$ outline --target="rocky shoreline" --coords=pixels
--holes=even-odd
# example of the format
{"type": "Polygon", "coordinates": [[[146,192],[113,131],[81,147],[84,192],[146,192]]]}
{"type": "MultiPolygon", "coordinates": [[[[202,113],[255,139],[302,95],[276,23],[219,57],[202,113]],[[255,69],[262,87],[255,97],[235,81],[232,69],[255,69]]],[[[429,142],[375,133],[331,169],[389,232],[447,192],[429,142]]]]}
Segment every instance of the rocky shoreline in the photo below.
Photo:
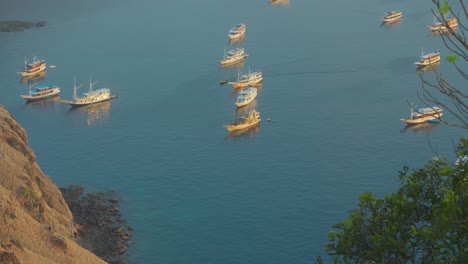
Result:
{"type": "Polygon", "coordinates": [[[118,200],[115,192],[109,191],[110,192],[85,193],[83,187],[72,185],[66,188],[59,188],[73,215],[76,232],[74,234],[77,243],[89,250],[104,260],[110,263],[125,263],[127,255],[126,253],[127,249],[131,244],[130,239],[133,228],[132,226],[125,226],[125,220],[121,217],[121,213],[118,204],[118,200]]]}
{"type": "Polygon", "coordinates": [[[45,26],[47,22],[43,21],[37,22],[36,23],[27,21],[0,21],[0,32],[10,32],[23,31],[28,28],[35,27],[41,27],[45,26]]]}

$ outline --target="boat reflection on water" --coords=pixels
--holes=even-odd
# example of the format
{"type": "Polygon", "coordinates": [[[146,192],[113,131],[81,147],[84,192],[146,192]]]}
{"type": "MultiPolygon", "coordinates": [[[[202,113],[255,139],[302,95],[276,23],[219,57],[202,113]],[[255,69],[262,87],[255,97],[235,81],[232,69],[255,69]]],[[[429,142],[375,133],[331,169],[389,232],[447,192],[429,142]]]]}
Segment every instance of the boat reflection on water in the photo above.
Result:
{"type": "Polygon", "coordinates": [[[424,122],[426,123],[422,123],[414,125],[408,125],[401,130],[400,133],[412,132],[417,133],[423,133],[428,132],[435,128],[440,126],[441,123],[439,122],[424,122]]]}
{"type": "Polygon", "coordinates": [[[36,75],[23,77],[20,81],[22,83],[30,82],[35,81],[41,80],[45,78],[46,76],[46,71],[43,71],[37,74],[36,75]]]}
{"type": "Polygon", "coordinates": [[[259,124],[254,127],[246,128],[246,129],[230,131],[225,138],[226,140],[230,138],[252,137],[254,137],[260,130],[260,124],[259,124]]]}
{"type": "Polygon", "coordinates": [[[232,45],[241,44],[246,38],[245,34],[237,38],[231,39],[229,39],[228,44],[232,46],[232,45]]]}
{"type": "Polygon", "coordinates": [[[250,111],[255,110],[257,107],[257,98],[252,101],[252,102],[247,105],[236,109],[235,115],[239,117],[250,111]]]}
{"type": "Polygon", "coordinates": [[[433,63],[424,67],[419,68],[415,71],[419,74],[424,74],[426,72],[435,71],[439,68],[440,64],[440,61],[433,63]]]}
{"type": "Polygon", "coordinates": [[[76,108],[70,108],[68,112],[78,114],[84,113],[88,116],[87,117],[86,121],[88,126],[92,126],[97,124],[99,123],[103,123],[109,119],[110,112],[110,108],[111,104],[110,101],[104,101],[102,102],[88,105],[76,108]]]}
{"type": "Polygon", "coordinates": [[[384,20],[381,24],[381,27],[384,27],[389,29],[392,28],[400,26],[402,21],[403,20],[399,19],[398,20],[386,22],[384,20]]]}
{"type": "Polygon", "coordinates": [[[269,5],[274,6],[289,6],[289,0],[269,0],[269,5]]]}
{"type": "Polygon", "coordinates": [[[221,65],[221,68],[222,70],[237,69],[243,68],[245,65],[245,61],[243,60],[236,63],[221,65]]]}
{"type": "Polygon", "coordinates": [[[60,104],[58,104],[60,100],[60,96],[56,96],[49,99],[40,100],[36,101],[26,101],[24,105],[24,108],[31,108],[37,110],[42,110],[55,108],[60,109],[60,104]]]}

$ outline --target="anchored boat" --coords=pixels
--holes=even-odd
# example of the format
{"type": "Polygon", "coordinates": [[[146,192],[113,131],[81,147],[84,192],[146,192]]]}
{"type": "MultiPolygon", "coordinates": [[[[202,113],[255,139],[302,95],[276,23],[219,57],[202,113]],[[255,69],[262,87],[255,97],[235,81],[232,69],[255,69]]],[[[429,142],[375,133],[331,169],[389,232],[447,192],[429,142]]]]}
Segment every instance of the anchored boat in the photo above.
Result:
{"type": "Polygon", "coordinates": [[[28,102],[49,99],[56,96],[60,93],[60,89],[57,85],[53,84],[54,85],[42,85],[38,86],[33,90],[31,90],[31,86],[30,85],[30,90],[28,94],[26,95],[22,95],[20,96],[28,102]]]}
{"type": "Polygon", "coordinates": [[[402,18],[402,12],[398,10],[399,11],[390,11],[386,13],[382,19],[385,22],[392,22],[398,20],[402,18]]]}
{"type": "Polygon", "coordinates": [[[257,96],[257,88],[253,87],[249,87],[245,89],[242,89],[238,94],[236,102],[237,107],[241,107],[247,105],[253,101],[257,96]]]}
{"type": "Polygon", "coordinates": [[[431,107],[423,108],[416,110],[412,107],[411,108],[410,118],[408,119],[401,119],[399,120],[409,125],[420,124],[420,123],[436,121],[437,120],[443,115],[443,109],[439,107],[435,106],[431,107]]]}
{"type": "Polygon", "coordinates": [[[225,125],[225,126],[228,131],[240,130],[255,126],[261,122],[260,113],[254,110],[251,111],[247,112],[242,116],[241,120],[240,120],[233,122],[229,125],[225,125]]]}
{"type": "Polygon", "coordinates": [[[73,100],[71,101],[65,101],[63,102],[67,103],[73,107],[78,107],[110,100],[111,99],[116,98],[116,96],[111,96],[109,88],[102,88],[95,90],[93,90],[93,85],[97,83],[98,82],[92,83],[90,78],[89,89],[88,93],[84,93],[82,97],[78,97],[77,95],[77,91],[81,85],[78,88],[76,85],[76,80],[75,78],[74,85],[74,89],[73,100]]]}
{"type": "Polygon", "coordinates": [[[237,82],[227,82],[230,84],[235,88],[245,88],[249,86],[253,86],[258,84],[263,80],[262,73],[260,70],[253,72],[252,73],[249,69],[249,73],[245,75],[240,75],[240,73],[238,73],[238,78],[237,82]]]}
{"type": "Polygon", "coordinates": [[[24,71],[17,73],[24,77],[31,76],[35,75],[43,71],[45,71],[46,67],[46,65],[45,60],[41,59],[39,59],[35,56],[33,54],[33,60],[30,64],[25,58],[25,62],[24,71]]]}
{"type": "MultiPolygon", "coordinates": [[[[445,23],[439,22],[435,22],[431,25],[427,26],[431,31],[446,31],[448,30],[445,23]]],[[[458,20],[455,16],[454,18],[445,19],[447,23],[447,24],[450,28],[454,28],[458,26],[458,20]]]]}
{"type": "Polygon", "coordinates": [[[248,58],[248,54],[245,53],[244,48],[236,48],[234,49],[233,49],[224,54],[224,56],[222,60],[220,60],[221,65],[225,65],[232,64],[243,61],[246,58],[248,58]]]}
{"type": "Polygon", "coordinates": [[[244,24],[238,24],[229,31],[229,35],[228,33],[230,39],[235,39],[240,37],[244,35],[246,31],[246,25],[244,24]]]}
{"type": "Polygon", "coordinates": [[[429,53],[425,54],[423,50],[419,60],[414,63],[419,67],[423,67],[436,63],[440,61],[440,52],[436,51],[429,53]]]}

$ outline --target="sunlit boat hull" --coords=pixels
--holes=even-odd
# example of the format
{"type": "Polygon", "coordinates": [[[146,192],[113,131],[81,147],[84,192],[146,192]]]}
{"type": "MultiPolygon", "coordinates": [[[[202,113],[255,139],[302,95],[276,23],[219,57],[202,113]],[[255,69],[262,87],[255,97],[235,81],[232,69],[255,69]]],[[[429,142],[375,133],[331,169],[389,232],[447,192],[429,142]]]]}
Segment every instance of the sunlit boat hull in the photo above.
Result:
{"type": "Polygon", "coordinates": [[[236,125],[227,125],[225,126],[228,131],[231,131],[240,130],[252,127],[258,125],[260,123],[261,119],[257,119],[257,120],[242,124],[236,125]]]}
{"type": "Polygon", "coordinates": [[[412,118],[408,119],[400,119],[400,120],[408,125],[412,125],[419,124],[427,122],[435,121],[439,119],[443,114],[443,112],[441,108],[435,107],[433,108],[438,110],[437,111],[427,112],[423,114],[418,114],[412,118]]]}
{"type": "Polygon", "coordinates": [[[46,65],[45,63],[36,68],[32,69],[28,71],[18,72],[18,74],[22,75],[24,77],[33,76],[39,74],[41,72],[46,70],[46,65]]]}
{"type": "Polygon", "coordinates": [[[56,88],[58,89],[55,89],[51,92],[50,93],[39,96],[32,96],[26,95],[22,95],[20,96],[28,102],[37,101],[38,101],[52,98],[56,96],[60,93],[60,89],[56,88]]]}

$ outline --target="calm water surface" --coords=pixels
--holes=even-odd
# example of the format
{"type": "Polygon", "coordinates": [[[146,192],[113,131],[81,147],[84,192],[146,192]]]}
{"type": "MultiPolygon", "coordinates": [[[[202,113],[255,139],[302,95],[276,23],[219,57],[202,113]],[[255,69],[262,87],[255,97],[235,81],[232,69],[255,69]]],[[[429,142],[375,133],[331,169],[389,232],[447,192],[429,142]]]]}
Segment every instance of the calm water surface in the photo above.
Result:
{"type": "MultiPolygon", "coordinates": [[[[318,255],[325,256],[324,245],[331,226],[343,219],[356,204],[358,193],[372,191],[380,195],[396,189],[398,170],[405,164],[415,169],[434,157],[428,145],[428,138],[440,153],[452,158],[452,142],[463,136],[464,131],[442,125],[407,128],[398,120],[409,115],[407,101],[418,102],[415,90],[421,86],[413,63],[423,48],[427,50],[440,49],[443,55],[448,54],[441,41],[424,27],[433,21],[429,1],[322,1],[290,0],[288,5],[272,6],[265,0],[212,1],[88,0],[72,2],[58,1],[9,0],[0,4],[0,20],[48,21],[47,27],[12,33],[0,33],[0,101],[26,129],[41,168],[60,186],[78,184],[92,190],[116,189],[123,198],[122,209],[128,222],[136,228],[129,252],[131,263],[312,263],[318,255]],[[224,126],[238,114],[234,105],[236,93],[229,85],[219,86],[219,80],[237,78],[237,68],[220,69],[218,61],[229,46],[227,31],[239,22],[247,23],[247,38],[240,44],[250,55],[241,71],[263,69],[265,78],[254,107],[260,111],[265,121],[267,117],[278,119],[276,123],[263,122],[259,127],[243,135],[228,137],[224,126]],[[25,105],[19,95],[28,90],[15,73],[22,68],[24,56],[31,57],[33,52],[55,65],[38,84],[56,83],[62,88],[61,99],[71,99],[74,76],[86,86],[90,76],[119,96],[116,100],[71,111],[57,100],[25,105]],[[402,22],[392,27],[381,27],[380,20],[385,11],[399,8],[405,12],[402,22]]],[[[443,60],[440,67],[449,79],[458,77],[443,60]]]]}

